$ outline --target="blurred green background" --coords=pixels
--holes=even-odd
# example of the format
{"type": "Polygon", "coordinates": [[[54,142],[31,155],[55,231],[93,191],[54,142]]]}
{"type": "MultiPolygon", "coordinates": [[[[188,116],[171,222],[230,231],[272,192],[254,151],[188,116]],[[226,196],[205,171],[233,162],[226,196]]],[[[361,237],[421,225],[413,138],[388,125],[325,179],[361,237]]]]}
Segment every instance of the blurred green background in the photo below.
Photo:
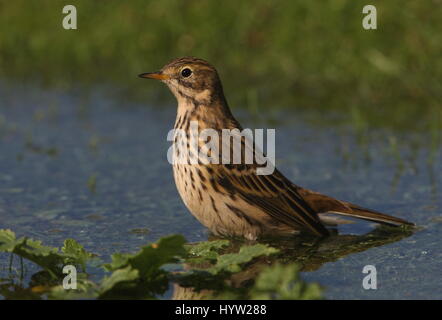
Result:
{"type": "Polygon", "coordinates": [[[439,131],[441,126],[442,74],[442,21],[442,1],[377,1],[334,0],[325,2],[301,1],[186,1],[174,0],[152,1],[140,0],[122,1],[0,0],[0,74],[12,80],[38,82],[52,86],[88,86],[93,83],[114,85],[126,98],[159,99],[170,94],[135,78],[138,73],[157,70],[174,57],[192,55],[207,59],[217,67],[222,78],[230,104],[233,108],[246,107],[265,114],[266,110],[278,108],[336,111],[336,121],[343,121],[359,127],[380,126],[398,129],[439,131]],[[378,30],[364,30],[362,26],[362,8],[368,4],[376,4],[378,16],[378,30]],[[68,4],[76,5],[78,17],[78,30],[64,30],[62,26],[62,7],[68,4]]]}

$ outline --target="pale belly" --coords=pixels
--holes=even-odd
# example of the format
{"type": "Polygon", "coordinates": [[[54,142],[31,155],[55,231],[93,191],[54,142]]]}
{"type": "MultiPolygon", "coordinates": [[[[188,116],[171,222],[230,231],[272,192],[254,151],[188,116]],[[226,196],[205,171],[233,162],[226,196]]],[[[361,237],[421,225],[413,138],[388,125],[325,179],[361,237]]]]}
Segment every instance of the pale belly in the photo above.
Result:
{"type": "Polygon", "coordinates": [[[212,232],[216,235],[233,236],[244,237],[250,240],[256,240],[258,237],[266,235],[273,235],[277,232],[286,235],[293,234],[294,230],[287,229],[286,227],[276,224],[264,213],[254,206],[240,199],[236,198],[232,199],[229,195],[214,190],[208,180],[202,181],[198,176],[197,171],[197,167],[202,165],[174,164],[173,169],[175,182],[179,193],[186,206],[195,218],[212,232]]]}

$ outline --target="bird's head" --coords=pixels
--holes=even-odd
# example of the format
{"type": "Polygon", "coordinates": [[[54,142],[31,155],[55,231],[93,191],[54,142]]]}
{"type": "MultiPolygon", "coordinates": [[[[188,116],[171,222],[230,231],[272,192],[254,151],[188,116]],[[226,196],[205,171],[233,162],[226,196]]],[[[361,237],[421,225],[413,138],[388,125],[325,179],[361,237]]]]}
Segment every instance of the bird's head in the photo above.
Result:
{"type": "Polygon", "coordinates": [[[143,78],[156,79],[162,81],[168,86],[179,102],[192,103],[195,105],[210,105],[216,103],[224,103],[225,100],[221,83],[216,69],[206,61],[202,59],[191,57],[184,57],[173,60],[163,67],[160,71],[140,74],[139,76],[143,78]]]}

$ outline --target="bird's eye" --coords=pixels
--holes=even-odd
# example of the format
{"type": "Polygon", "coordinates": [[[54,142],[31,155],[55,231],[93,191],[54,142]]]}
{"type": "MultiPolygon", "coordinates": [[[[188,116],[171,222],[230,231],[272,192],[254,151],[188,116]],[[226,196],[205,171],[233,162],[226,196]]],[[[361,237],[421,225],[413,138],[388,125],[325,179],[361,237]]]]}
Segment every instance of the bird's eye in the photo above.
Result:
{"type": "Polygon", "coordinates": [[[192,73],[192,72],[189,68],[185,68],[181,71],[181,75],[184,77],[189,77],[192,73]]]}

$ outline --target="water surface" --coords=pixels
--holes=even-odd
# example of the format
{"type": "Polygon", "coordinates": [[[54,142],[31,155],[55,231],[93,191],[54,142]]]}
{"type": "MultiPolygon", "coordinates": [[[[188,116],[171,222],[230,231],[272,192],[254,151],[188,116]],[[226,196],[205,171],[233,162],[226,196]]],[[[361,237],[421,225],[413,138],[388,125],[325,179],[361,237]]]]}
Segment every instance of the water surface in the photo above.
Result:
{"type": "MultiPolygon", "coordinates": [[[[166,235],[180,233],[189,241],[207,240],[208,231],[190,215],[178,195],[166,155],[169,145],[165,137],[173,125],[175,114],[174,101],[170,97],[170,105],[160,106],[132,102],[125,98],[116,99],[109,90],[97,88],[93,94],[87,94],[80,89],[60,91],[27,86],[3,86],[0,90],[0,228],[9,228],[19,235],[41,240],[48,245],[61,246],[64,239],[72,237],[105,260],[114,252],[135,252],[143,245],[166,235]]],[[[401,240],[353,254],[344,255],[336,261],[327,261],[315,270],[302,273],[305,279],[318,282],[326,288],[326,297],[331,299],[442,298],[441,271],[442,254],[439,235],[442,229],[440,186],[441,176],[440,149],[430,148],[430,134],[403,132],[397,135],[378,129],[361,134],[350,125],[333,126],[335,114],[310,114],[307,107],[304,112],[272,111],[262,108],[257,111],[233,110],[244,127],[259,128],[276,128],[276,162],[279,169],[297,184],[332,196],[396,215],[416,223],[421,227],[418,232],[401,240]],[[375,265],[378,272],[378,289],[366,291],[362,287],[364,265],[375,265]],[[308,119],[321,119],[314,124],[308,119]]],[[[360,234],[374,229],[370,224],[356,224],[341,228],[341,233],[360,234]]],[[[0,254],[0,278],[8,278],[9,255],[0,254]]],[[[32,265],[25,264],[25,281],[36,271],[32,265]]]]}

